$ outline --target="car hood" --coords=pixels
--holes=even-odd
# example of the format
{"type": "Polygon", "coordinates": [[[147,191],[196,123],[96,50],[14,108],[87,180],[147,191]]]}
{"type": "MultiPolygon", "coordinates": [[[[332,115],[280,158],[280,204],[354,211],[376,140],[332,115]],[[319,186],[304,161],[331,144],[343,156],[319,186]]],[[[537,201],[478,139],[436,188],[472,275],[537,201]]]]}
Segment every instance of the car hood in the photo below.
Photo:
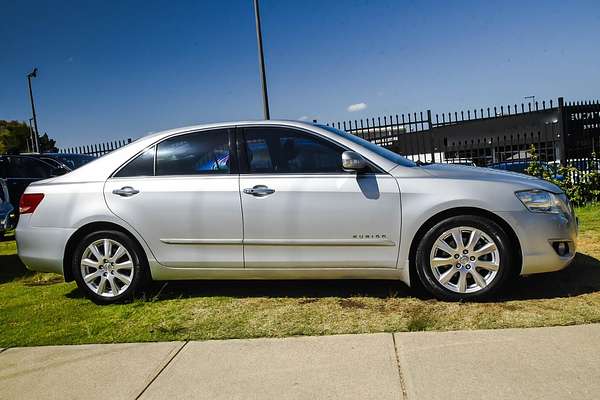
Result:
{"type": "Polygon", "coordinates": [[[531,176],[519,173],[508,171],[504,171],[487,168],[447,164],[431,164],[418,167],[428,174],[437,178],[486,181],[510,183],[528,188],[545,190],[555,193],[562,193],[562,190],[557,186],[547,181],[531,176]]]}

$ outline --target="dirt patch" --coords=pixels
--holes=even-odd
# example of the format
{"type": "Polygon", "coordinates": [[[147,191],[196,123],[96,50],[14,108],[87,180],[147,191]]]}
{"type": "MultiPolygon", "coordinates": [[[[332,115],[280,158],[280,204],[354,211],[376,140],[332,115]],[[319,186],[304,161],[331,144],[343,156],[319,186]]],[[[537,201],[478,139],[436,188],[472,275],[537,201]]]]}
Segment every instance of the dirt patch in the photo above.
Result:
{"type": "Polygon", "coordinates": [[[341,299],[338,301],[339,305],[343,308],[354,309],[363,309],[367,307],[363,302],[351,299],[341,299]]]}

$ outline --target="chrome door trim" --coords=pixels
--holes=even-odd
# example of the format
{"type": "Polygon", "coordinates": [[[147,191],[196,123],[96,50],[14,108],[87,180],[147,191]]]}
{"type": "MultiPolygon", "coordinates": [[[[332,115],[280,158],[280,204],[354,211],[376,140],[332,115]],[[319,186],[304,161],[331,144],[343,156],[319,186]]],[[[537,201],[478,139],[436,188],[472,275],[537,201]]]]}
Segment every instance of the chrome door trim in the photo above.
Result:
{"type": "Polygon", "coordinates": [[[192,245],[196,244],[205,245],[236,245],[243,244],[243,239],[201,239],[167,238],[161,238],[160,241],[166,244],[182,244],[186,245],[190,244],[192,245]]]}
{"type": "Polygon", "coordinates": [[[244,239],[244,245],[267,246],[394,246],[397,244],[394,241],[386,239],[244,239]]]}
{"type": "Polygon", "coordinates": [[[394,246],[397,244],[394,241],[386,239],[250,239],[246,240],[234,239],[197,239],[175,238],[161,238],[160,241],[167,244],[202,245],[230,245],[239,244],[261,246],[394,246]]]}

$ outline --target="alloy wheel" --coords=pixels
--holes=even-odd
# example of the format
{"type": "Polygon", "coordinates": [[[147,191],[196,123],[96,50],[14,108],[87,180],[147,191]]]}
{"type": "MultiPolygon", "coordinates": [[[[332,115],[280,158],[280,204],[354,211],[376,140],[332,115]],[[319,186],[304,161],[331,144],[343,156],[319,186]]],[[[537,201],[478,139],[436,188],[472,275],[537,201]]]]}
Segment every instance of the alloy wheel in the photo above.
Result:
{"type": "Polygon", "coordinates": [[[97,240],[88,245],[83,253],[80,264],[81,275],[85,284],[90,290],[99,295],[105,297],[114,297],[127,291],[133,279],[134,273],[134,266],[133,259],[127,249],[120,243],[111,239],[106,238],[97,240]]]}
{"type": "Polygon", "coordinates": [[[458,293],[475,293],[487,287],[496,277],[500,268],[500,255],[498,247],[491,237],[481,230],[474,227],[462,226],[448,230],[440,235],[434,243],[430,255],[430,266],[436,280],[445,288],[458,293]]]}

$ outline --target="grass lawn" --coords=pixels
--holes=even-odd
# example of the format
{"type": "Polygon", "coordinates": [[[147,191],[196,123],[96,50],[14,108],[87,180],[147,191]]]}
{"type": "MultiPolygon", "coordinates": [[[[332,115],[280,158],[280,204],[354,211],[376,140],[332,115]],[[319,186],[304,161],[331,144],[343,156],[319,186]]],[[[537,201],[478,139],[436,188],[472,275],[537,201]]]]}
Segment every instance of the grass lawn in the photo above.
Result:
{"type": "Polygon", "coordinates": [[[402,283],[386,281],[207,281],[156,283],[149,289],[145,299],[139,299],[129,304],[98,307],[83,297],[74,283],[64,283],[59,275],[28,272],[18,259],[14,240],[0,242],[0,347],[63,344],[240,338],[420,330],[446,330],[564,325],[600,322],[600,206],[589,206],[578,209],[581,225],[578,257],[570,267],[560,272],[521,278],[495,303],[447,303],[429,299],[416,299],[402,283]]]}

